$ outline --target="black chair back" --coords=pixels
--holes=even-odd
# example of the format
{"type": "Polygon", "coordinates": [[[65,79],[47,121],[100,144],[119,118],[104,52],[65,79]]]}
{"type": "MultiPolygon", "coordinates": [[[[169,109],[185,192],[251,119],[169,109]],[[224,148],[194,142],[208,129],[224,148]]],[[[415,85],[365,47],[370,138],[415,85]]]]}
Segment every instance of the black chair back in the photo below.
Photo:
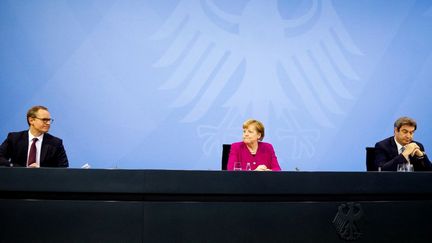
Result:
{"type": "Polygon", "coordinates": [[[367,171],[377,171],[378,169],[375,163],[375,147],[366,147],[366,167],[367,171]]]}
{"type": "Polygon", "coordinates": [[[232,144],[223,144],[222,153],[222,160],[221,162],[222,170],[227,170],[227,165],[230,151],[231,145],[232,144]]]}

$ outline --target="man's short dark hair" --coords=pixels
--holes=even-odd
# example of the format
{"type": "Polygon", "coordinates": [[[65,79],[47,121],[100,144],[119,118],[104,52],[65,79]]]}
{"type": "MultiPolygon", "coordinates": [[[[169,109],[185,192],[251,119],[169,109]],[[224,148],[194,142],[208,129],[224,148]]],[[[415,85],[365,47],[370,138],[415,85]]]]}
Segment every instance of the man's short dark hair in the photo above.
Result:
{"type": "Polygon", "coordinates": [[[29,109],[27,113],[27,122],[30,127],[29,117],[34,118],[36,117],[36,113],[40,110],[44,110],[48,111],[48,108],[38,105],[40,106],[34,106],[29,109]]]}
{"type": "Polygon", "coordinates": [[[394,125],[395,129],[396,127],[398,132],[399,131],[401,127],[405,125],[414,127],[414,130],[418,129],[417,128],[417,124],[415,120],[411,118],[407,117],[401,117],[395,121],[394,125]]]}

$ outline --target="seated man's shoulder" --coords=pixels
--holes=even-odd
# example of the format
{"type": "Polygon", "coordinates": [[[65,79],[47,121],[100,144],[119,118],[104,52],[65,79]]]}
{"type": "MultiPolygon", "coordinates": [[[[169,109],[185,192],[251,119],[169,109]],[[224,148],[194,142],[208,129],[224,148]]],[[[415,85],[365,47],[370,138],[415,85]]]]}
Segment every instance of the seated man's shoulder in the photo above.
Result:
{"type": "Polygon", "coordinates": [[[394,139],[393,135],[392,137],[389,137],[380,141],[375,144],[375,148],[376,147],[381,145],[382,146],[384,146],[392,143],[393,138],[394,139]]]}
{"type": "Polygon", "coordinates": [[[20,138],[26,136],[28,133],[28,131],[26,130],[22,131],[14,132],[9,132],[8,134],[8,138],[20,138]]]}
{"type": "Polygon", "coordinates": [[[44,140],[48,141],[49,142],[59,143],[60,142],[61,144],[62,140],[62,139],[59,138],[48,133],[45,133],[44,136],[44,140]]]}

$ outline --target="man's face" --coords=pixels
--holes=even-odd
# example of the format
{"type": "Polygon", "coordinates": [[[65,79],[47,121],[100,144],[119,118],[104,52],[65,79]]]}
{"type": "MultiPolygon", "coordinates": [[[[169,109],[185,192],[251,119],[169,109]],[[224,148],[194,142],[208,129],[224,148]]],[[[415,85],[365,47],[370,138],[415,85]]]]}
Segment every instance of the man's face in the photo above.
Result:
{"type": "Polygon", "coordinates": [[[412,142],[414,133],[415,131],[415,127],[407,125],[404,125],[400,127],[399,132],[396,127],[395,129],[394,127],[394,132],[396,141],[403,146],[404,146],[412,142]]]}
{"type": "Polygon", "coordinates": [[[36,132],[39,133],[44,133],[48,132],[51,124],[51,117],[49,112],[41,109],[36,112],[36,117],[32,118],[32,117],[29,118],[30,128],[31,130],[36,132]]]}

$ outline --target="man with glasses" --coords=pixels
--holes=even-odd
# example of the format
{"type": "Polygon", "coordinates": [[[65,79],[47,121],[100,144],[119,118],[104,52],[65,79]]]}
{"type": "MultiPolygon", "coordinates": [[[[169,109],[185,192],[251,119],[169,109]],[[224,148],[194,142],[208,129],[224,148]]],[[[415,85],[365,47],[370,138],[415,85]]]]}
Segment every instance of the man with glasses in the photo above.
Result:
{"type": "Polygon", "coordinates": [[[417,123],[414,119],[407,117],[402,117],[394,122],[394,135],[375,144],[375,162],[376,166],[384,171],[396,171],[398,164],[412,164],[414,168],[414,171],[428,171],[432,170],[432,165],[426,154],[422,144],[413,140],[414,133],[417,127],[417,123]]]}
{"type": "Polygon", "coordinates": [[[21,132],[13,132],[9,133],[5,141],[0,146],[0,166],[23,167],[37,168],[40,167],[68,167],[68,159],[63,145],[62,140],[49,134],[48,132],[53,121],[47,108],[43,106],[33,106],[27,113],[27,122],[29,126],[29,129],[21,132]]]}

